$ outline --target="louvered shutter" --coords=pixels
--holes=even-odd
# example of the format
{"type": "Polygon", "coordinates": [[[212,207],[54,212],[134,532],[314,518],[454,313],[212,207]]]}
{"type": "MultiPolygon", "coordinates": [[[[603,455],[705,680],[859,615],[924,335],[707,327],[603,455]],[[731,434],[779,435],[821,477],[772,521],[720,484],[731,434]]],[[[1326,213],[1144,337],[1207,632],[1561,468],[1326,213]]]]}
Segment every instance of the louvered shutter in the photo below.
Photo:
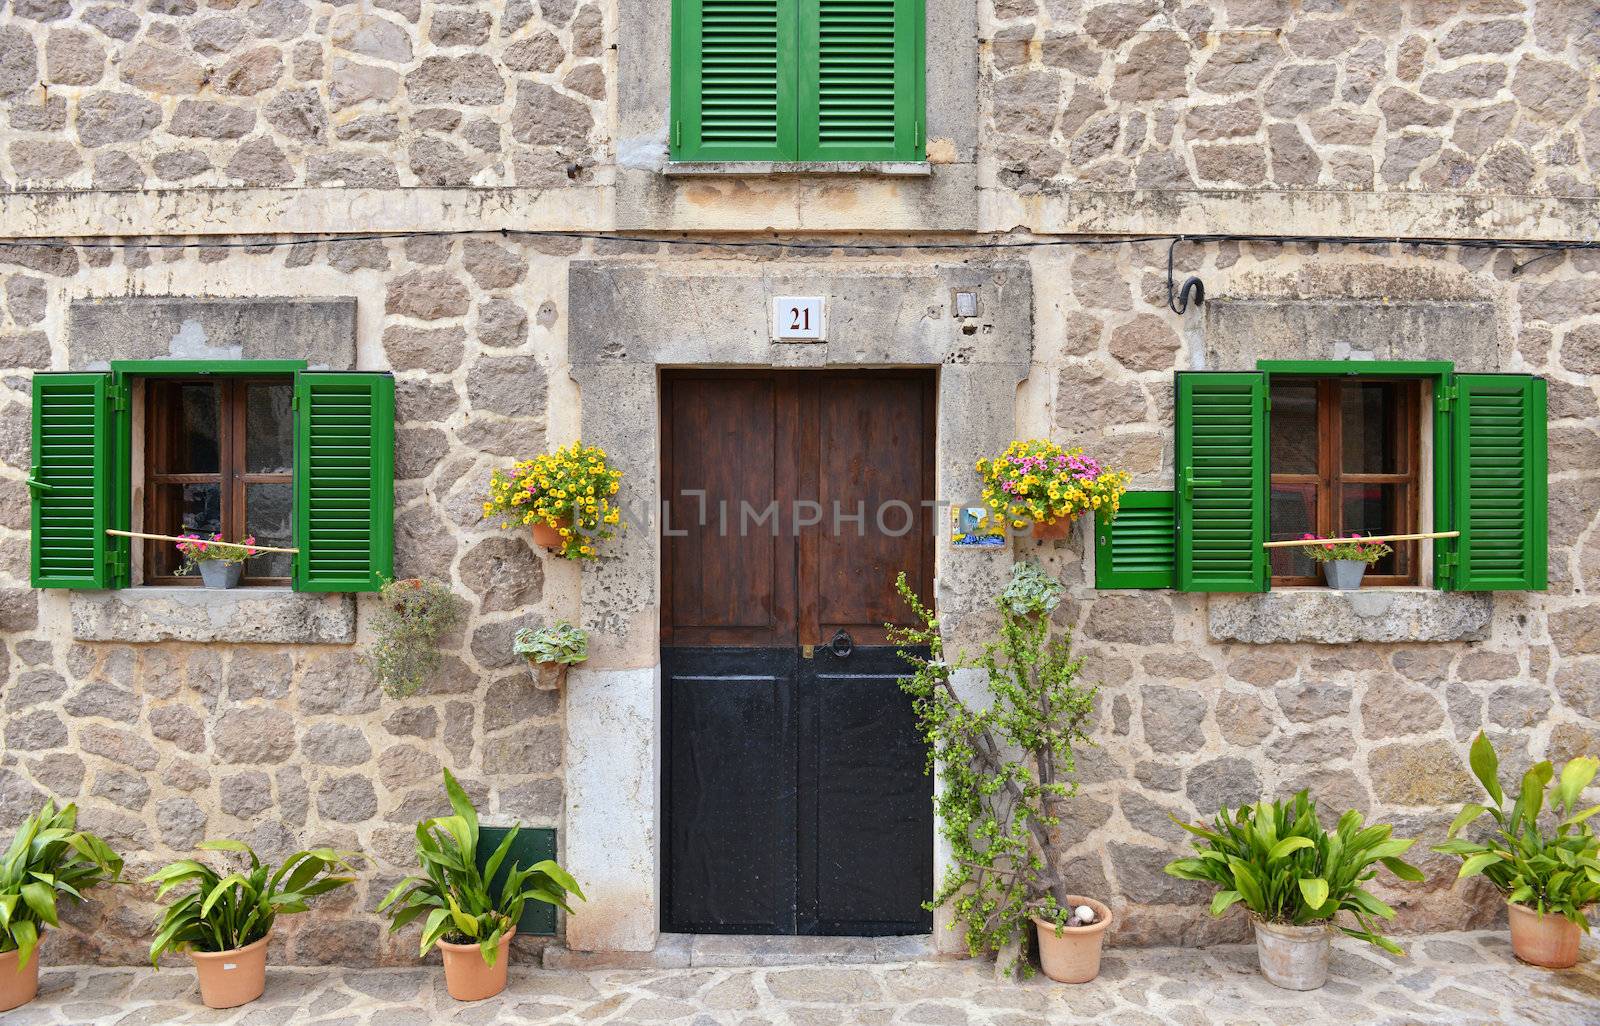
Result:
{"type": "Polygon", "coordinates": [[[107,529],[111,524],[111,461],[113,424],[111,375],[102,373],[36,373],[32,383],[32,468],[27,482],[31,492],[31,583],[38,588],[106,588],[114,586],[107,529]]]}
{"type": "Polygon", "coordinates": [[[1265,375],[1257,372],[1180,372],[1176,379],[1176,505],[1178,525],[1176,563],[1179,590],[1197,592],[1251,592],[1268,590],[1268,564],[1263,546],[1266,536],[1267,456],[1265,375]]]}
{"type": "Polygon", "coordinates": [[[920,160],[924,146],[921,136],[923,37],[923,5],[921,0],[802,0],[800,83],[800,160],[920,160]]]}
{"type": "Polygon", "coordinates": [[[795,42],[798,22],[797,0],[676,0],[674,22],[673,100],[674,118],[671,152],[675,160],[695,161],[769,160],[790,161],[797,159],[795,42]]]}
{"type": "Polygon", "coordinates": [[[1548,484],[1547,479],[1547,384],[1542,378],[1508,374],[1457,374],[1454,379],[1454,399],[1452,403],[1452,523],[1462,533],[1455,543],[1454,590],[1542,590],[1547,587],[1548,484]]]}
{"type": "Polygon", "coordinates": [[[303,371],[295,376],[296,447],[293,485],[295,548],[293,580],[296,591],[376,591],[393,574],[394,456],[394,381],[389,374],[303,371]]]}
{"type": "Polygon", "coordinates": [[[1113,519],[1103,512],[1097,515],[1095,538],[1096,587],[1102,589],[1173,588],[1175,563],[1174,494],[1170,491],[1129,491],[1123,495],[1118,513],[1113,519]]]}

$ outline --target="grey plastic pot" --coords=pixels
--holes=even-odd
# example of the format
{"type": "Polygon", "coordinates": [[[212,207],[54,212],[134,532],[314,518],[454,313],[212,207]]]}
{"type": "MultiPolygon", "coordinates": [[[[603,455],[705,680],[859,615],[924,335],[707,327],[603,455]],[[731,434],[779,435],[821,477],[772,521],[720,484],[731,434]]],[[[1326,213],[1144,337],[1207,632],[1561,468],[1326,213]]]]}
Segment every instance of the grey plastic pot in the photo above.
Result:
{"type": "Polygon", "coordinates": [[[242,576],[243,563],[212,559],[198,561],[204,587],[212,589],[231,589],[237,586],[242,576]]]}
{"type": "Polygon", "coordinates": [[[1361,583],[1368,564],[1359,560],[1328,560],[1323,563],[1324,576],[1329,587],[1338,590],[1359,590],[1361,583]]]}
{"type": "Polygon", "coordinates": [[[1331,944],[1331,933],[1325,925],[1303,926],[1262,922],[1257,920],[1254,925],[1261,970],[1269,982],[1281,988],[1298,991],[1314,990],[1323,986],[1328,979],[1331,944]]]}

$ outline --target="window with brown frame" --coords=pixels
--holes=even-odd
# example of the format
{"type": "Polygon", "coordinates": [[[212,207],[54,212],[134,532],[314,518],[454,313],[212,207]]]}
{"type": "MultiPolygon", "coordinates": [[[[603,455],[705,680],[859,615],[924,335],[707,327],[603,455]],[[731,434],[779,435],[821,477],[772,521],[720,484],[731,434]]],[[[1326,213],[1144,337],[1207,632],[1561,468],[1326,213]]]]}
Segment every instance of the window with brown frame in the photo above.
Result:
{"type": "MultiPolygon", "coordinates": [[[[145,383],[144,531],[170,535],[219,533],[230,542],[252,534],[260,545],[292,546],[293,383],[290,377],[192,378],[150,379],[145,383]]],[[[171,542],[146,540],[144,582],[151,585],[198,583],[193,576],[175,576],[182,559],[171,542]]],[[[263,553],[246,560],[242,581],[259,585],[287,585],[291,579],[291,555],[284,553],[263,553]]]]}
{"type": "MultiPolygon", "coordinates": [[[[1299,539],[1309,532],[1317,537],[1417,533],[1420,498],[1419,472],[1422,389],[1420,381],[1373,378],[1272,378],[1270,390],[1270,535],[1273,540],[1299,539]]],[[[1419,559],[1416,542],[1401,542],[1369,570],[1363,586],[1417,585],[1419,559]]],[[[1272,586],[1321,585],[1320,568],[1300,548],[1271,549],[1272,586]]]]}

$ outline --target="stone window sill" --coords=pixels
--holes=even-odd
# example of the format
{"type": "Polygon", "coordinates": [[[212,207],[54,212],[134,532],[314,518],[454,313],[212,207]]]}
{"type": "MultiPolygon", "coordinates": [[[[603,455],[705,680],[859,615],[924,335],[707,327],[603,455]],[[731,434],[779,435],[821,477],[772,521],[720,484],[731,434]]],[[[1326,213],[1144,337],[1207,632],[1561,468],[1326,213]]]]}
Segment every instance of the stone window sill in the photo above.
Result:
{"type": "Polygon", "coordinates": [[[715,162],[668,162],[661,173],[669,177],[771,177],[797,175],[846,175],[892,177],[931,177],[932,166],[925,161],[782,162],[770,161],[719,161],[715,162]]]}
{"type": "Polygon", "coordinates": [[[73,591],[69,599],[73,638],[80,641],[139,643],[167,641],[240,643],[351,644],[355,639],[355,596],[347,594],[295,592],[287,588],[247,588],[219,590],[190,587],[133,587],[106,591],[73,591]]]}
{"type": "Polygon", "coordinates": [[[1345,592],[1324,588],[1283,588],[1259,594],[1212,594],[1208,596],[1208,632],[1214,640],[1255,644],[1296,643],[1330,644],[1477,641],[1488,638],[1493,605],[1490,593],[1439,592],[1429,588],[1376,588],[1345,592]]]}

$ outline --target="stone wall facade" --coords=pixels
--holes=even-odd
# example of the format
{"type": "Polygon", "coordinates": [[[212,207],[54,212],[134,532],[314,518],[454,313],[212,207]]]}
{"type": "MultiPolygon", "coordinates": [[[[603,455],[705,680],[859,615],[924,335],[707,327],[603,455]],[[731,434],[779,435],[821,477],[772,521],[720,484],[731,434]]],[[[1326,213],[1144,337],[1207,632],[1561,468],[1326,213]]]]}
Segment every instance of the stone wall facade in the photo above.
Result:
{"type": "MultiPolygon", "coordinates": [[[[207,836],[239,836],[276,855],[315,842],[363,848],[374,864],[350,895],[280,928],[284,959],[398,964],[414,959],[414,935],[389,936],[371,907],[412,862],[412,823],[440,807],[439,767],[456,770],[493,820],[568,827],[567,695],[537,691],[509,649],[514,628],[559,617],[605,623],[586,574],[477,519],[490,468],[583,434],[604,404],[573,381],[568,271],[574,261],[699,261],[733,276],[911,269],[990,257],[960,249],[874,253],[862,243],[1049,242],[1012,253],[1032,272],[1031,365],[1015,396],[1014,434],[1082,444],[1156,489],[1172,483],[1174,370],[1247,368],[1257,357],[1373,351],[1546,376],[1550,391],[1550,590],[1459,603],[1427,592],[1415,614],[1449,641],[1249,642],[1264,612],[1221,596],[1095,591],[1089,539],[1015,545],[1012,555],[1041,557],[1071,588],[1061,610],[1105,688],[1067,834],[1078,888],[1110,895],[1124,922],[1118,944],[1242,937],[1242,919],[1209,920],[1192,886],[1159,873],[1183,840],[1166,815],[1210,816],[1217,803],[1310,786],[1326,801],[1395,821],[1402,834],[1436,836],[1475,787],[1464,769],[1465,744],[1485,728],[1511,767],[1600,748],[1600,372],[1600,257],[1463,248],[1224,241],[1182,245],[1178,273],[1202,276],[1209,301],[1180,317],[1167,310],[1167,243],[1126,237],[1171,232],[1339,233],[1592,240],[1600,140],[1595,7],[1578,1],[1193,3],[1003,0],[929,5],[966,14],[980,61],[976,222],[985,234],[899,230],[839,176],[680,185],[651,223],[707,242],[642,241],[610,185],[617,170],[618,70],[631,44],[608,2],[407,0],[12,0],[0,10],[0,212],[24,246],[0,246],[0,828],[49,795],[74,800],[142,875],[207,836]],[[381,696],[361,662],[371,597],[356,600],[354,640],[332,629],[321,643],[157,641],[78,612],[84,599],[28,587],[29,374],[84,365],[98,351],[74,323],[74,303],[132,297],[353,300],[353,365],[398,376],[396,571],[448,580],[471,607],[437,680],[408,700],[381,696]],[[780,223],[799,232],[834,249],[730,249],[713,244],[780,223]],[[374,239],[342,237],[398,229],[479,232],[374,239]],[[503,226],[590,236],[497,234],[503,226]]],[[[154,914],[147,888],[98,896],[50,941],[54,960],[140,961],[154,914]]],[[[1408,929],[1482,924],[1497,912],[1440,857],[1424,856],[1427,884],[1385,888],[1408,929]]],[[[918,183],[859,182],[892,210],[916,206],[918,183]]],[[[1324,606],[1292,615],[1352,623],[1387,615],[1324,606]]],[[[609,663],[602,643],[594,668],[639,668],[634,652],[609,663]]],[[[654,467],[629,468],[631,488],[653,479],[654,467]]]]}

